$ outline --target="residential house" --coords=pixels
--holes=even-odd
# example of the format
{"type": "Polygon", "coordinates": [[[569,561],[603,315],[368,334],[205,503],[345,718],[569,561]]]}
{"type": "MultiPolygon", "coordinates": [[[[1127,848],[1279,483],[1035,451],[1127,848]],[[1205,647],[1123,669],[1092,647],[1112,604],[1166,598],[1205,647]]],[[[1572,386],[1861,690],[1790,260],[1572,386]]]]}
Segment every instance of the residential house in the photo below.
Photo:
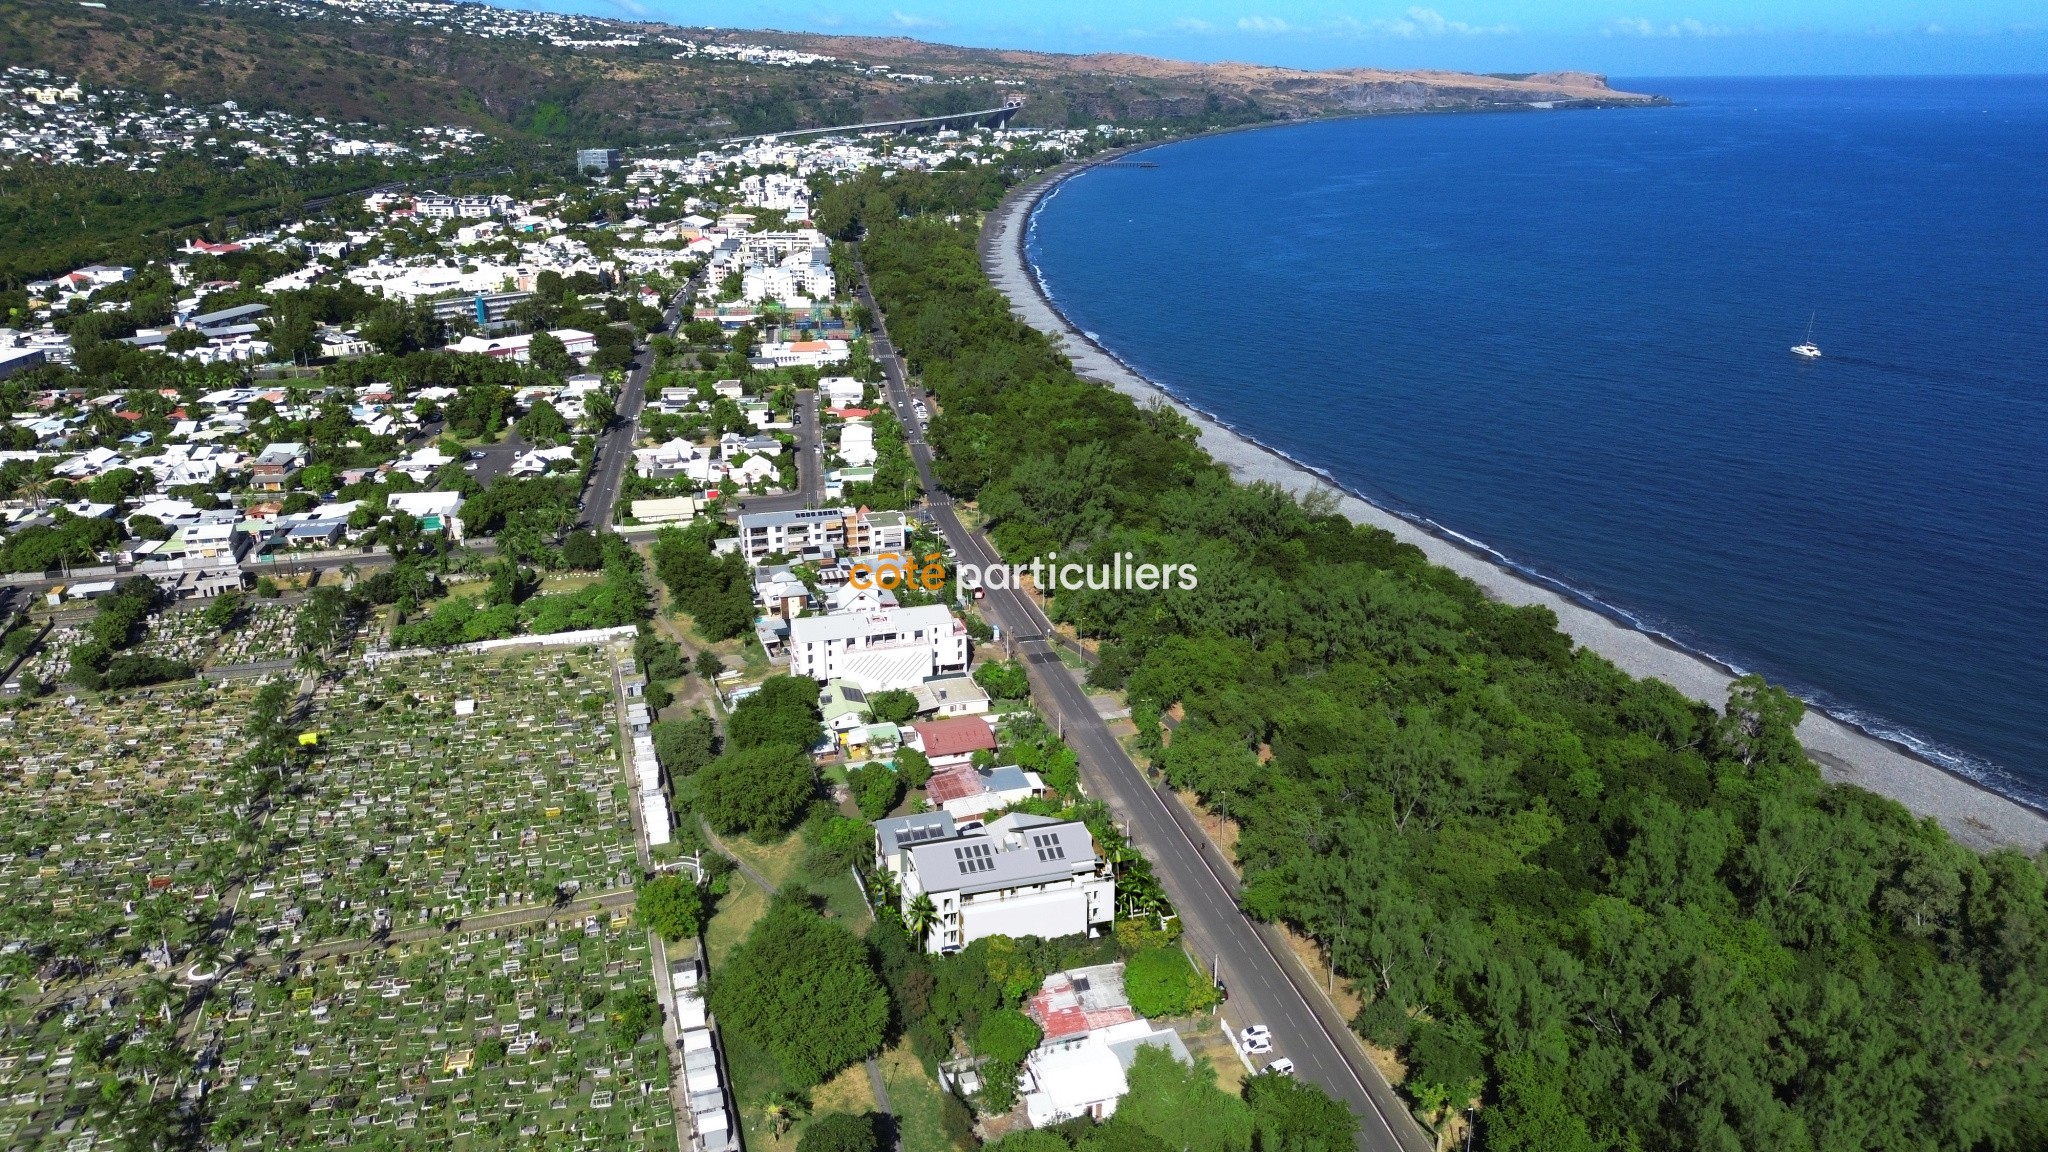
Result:
{"type": "Polygon", "coordinates": [[[977,716],[967,715],[932,720],[912,725],[911,744],[929,758],[935,770],[972,764],[975,752],[996,750],[997,741],[989,722],[977,716]]]}
{"type": "Polygon", "coordinates": [[[965,825],[979,822],[989,812],[1007,809],[1025,801],[1044,797],[1047,791],[1040,775],[1015,766],[1000,766],[981,771],[967,764],[934,771],[925,788],[927,799],[965,825]]]}
{"type": "Polygon", "coordinates": [[[1128,1090],[1128,1073],[1142,1048],[1156,1046],[1190,1067],[1194,1061],[1178,1034],[1171,1029],[1157,1028],[1134,1012],[1124,988],[1122,963],[1080,968],[1047,976],[1038,992],[1024,1000],[1023,1011],[1041,1027],[1041,1044],[1027,1057],[1021,1078],[1026,1114],[1033,1127],[1045,1127],[1085,1116],[1099,1122],[1109,1119],[1128,1090]]]}
{"type": "Polygon", "coordinates": [[[808,586],[794,574],[787,564],[757,568],[754,577],[754,594],[765,615],[786,620],[802,615],[808,606],[811,598],[808,586]]]}
{"type": "Polygon", "coordinates": [[[867,696],[854,682],[846,680],[832,680],[821,687],[818,703],[822,721],[829,735],[838,743],[845,744],[848,734],[865,726],[865,716],[869,708],[867,696]]]}
{"type": "Polygon", "coordinates": [[[876,464],[878,459],[872,426],[864,422],[855,421],[842,425],[837,452],[847,465],[853,467],[863,467],[876,464]]]}
{"type": "Polygon", "coordinates": [[[288,488],[293,477],[305,466],[307,453],[306,445],[295,442],[277,442],[269,445],[251,462],[249,468],[252,486],[260,491],[279,492],[288,488]]]}
{"type": "Polygon", "coordinates": [[[930,681],[915,686],[911,690],[918,700],[919,715],[929,714],[938,719],[980,715],[988,712],[989,696],[971,677],[962,676],[930,681]]]}
{"type": "Polygon", "coordinates": [[[860,403],[868,386],[858,379],[848,376],[828,376],[820,379],[818,387],[827,399],[831,407],[850,407],[860,403]]]}
{"type": "Polygon", "coordinates": [[[423,532],[446,532],[451,541],[461,541],[463,537],[462,523],[459,514],[465,500],[460,492],[446,491],[392,493],[387,500],[387,509],[392,512],[404,512],[417,518],[423,532]]]}

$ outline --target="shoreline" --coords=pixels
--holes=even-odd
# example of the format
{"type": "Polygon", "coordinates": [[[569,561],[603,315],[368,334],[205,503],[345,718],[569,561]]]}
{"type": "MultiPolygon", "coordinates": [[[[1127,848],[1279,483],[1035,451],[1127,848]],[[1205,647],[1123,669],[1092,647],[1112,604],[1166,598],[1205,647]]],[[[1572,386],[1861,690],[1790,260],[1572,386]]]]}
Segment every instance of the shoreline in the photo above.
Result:
{"type": "MultiPolygon", "coordinates": [[[[1552,609],[1566,635],[1634,676],[1660,678],[1689,697],[1721,710],[1736,671],[1716,660],[1593,608],[1571,591],[1538,576],[1514,570],[1506,558],[1439,525],[1400,514],[1351,492],[1325,473],[1262,444],[1182,400],[1133,369],[1071,322],[1051,299],[1023,250],[1031,217],[1042,200],[1070,178],[1093,167],[1163,145],[1146,144],[1069,162],[1011,190],[984,222],[979,244],[981,264],[992,285],[1009,299],[1013,313],[1054,340],[1071,359],[1078,374],[1144,402],[1160,402],[1175,408],[1196,427],[1202,447],[1242,482],[1269,481],[1299,495],[1320,489],[1338,495],[1338,510],[1353,521],[1379,527],[1420,548],[1429,560],[1472,580],[1494,598],[1515,605],[1541,604],[1552,609]]],[[[1809,703],[1797,734],[1827,781],[1854,785],[1895,800],[1917,815],[1936,819],[1958,840],[1982,851],[2011,844],[2033,855],[2048,846],[2048,816],[1891,741],[1870,733],[1809,703]]]]}

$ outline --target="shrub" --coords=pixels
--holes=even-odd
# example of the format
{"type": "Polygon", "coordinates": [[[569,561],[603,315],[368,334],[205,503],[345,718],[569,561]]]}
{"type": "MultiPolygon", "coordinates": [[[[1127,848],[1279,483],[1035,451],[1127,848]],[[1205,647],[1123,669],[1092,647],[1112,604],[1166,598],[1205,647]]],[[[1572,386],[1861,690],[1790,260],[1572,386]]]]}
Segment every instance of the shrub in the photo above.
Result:
{"type": "Polygon", "coordinates": [[[876,1116],[872,1113],[853,1114],[833,1111],[817,1116],[806,1125],[797,1143],[797,1152],[876,1152],[880,1147],[876,1116]]]}
{"type": "Polygon", "coordinates": [[[867,762],[849,770],[849,782],[853,796],[863,817],[870,821],[878,820],[886,816],[903,797],[902,781],[887,765],[879,762],[867,762]]]}
{"type": "Polygon", "coordinates": [[[1125,987],[1133,1008],[1146,1018],[1184,1015],[1211,1007],[1219,999],[1213,983],[1193,966],[1179,948],[1164,947],[1143,950],[1130,957],[1126,964],[1125,987]]]}

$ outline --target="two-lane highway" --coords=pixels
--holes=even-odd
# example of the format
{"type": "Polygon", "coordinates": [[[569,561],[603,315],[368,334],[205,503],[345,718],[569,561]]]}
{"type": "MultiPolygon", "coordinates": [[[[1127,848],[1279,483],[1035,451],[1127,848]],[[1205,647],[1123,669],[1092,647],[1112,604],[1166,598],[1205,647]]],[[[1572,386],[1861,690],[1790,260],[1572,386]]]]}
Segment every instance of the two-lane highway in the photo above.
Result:
{"type": "MultiPolygon", "coordinates": [[[[1146,780],[1062,664],[1050,640],[1051,626],[1037,605],[1015,590],[989,590],[981,603],[1012,640],[1029,673],[1036,699],[1049,711],[1075,751],[1090,791],[1107,802],[1148,858],[1180,914],[1189,944],[1213,963],[1229,992],[1230,1010],[1238,1024],[1264,1023],[1273,1030],[1276,1052],[1293,1060],[1297,1075],[1313,1081],[1347,1104],[1360,1119],[1359,1146],[1372,1152],[1427,1152],[1433,1145],[1386,1082],[1344,1033],[1345,1022],[1325,1005],[1319,1013],[1311,977],[1294,957],[1245,917],[1237,905],[1235,874],[1170,795],[1164,796],[1146,780]]],[[[877,319],[874,353],[887,375],[890,401],[901,420],[933,517],[962,564],[994,565],[999,557],[983,536],[967,530],[932,473],[930,450],[914,415],[904,366],[887,338],[880,312],[863,282],[860,297],[877,319]]]]}

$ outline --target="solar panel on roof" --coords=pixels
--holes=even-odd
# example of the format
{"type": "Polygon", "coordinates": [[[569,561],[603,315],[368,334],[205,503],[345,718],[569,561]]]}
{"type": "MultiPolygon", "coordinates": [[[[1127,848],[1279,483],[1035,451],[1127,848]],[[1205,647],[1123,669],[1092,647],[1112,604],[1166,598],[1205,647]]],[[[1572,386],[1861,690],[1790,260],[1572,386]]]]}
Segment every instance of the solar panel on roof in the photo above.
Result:
{"type": "Polygon", "coordinates": [[[953,849],[957,864],[963,873],[971,874],[994,870],[996,865],[992,858],[989,846],[980,842],[953,849]]]}
{"type": "Polygon", "coordinates": [[[1036,834],[1031,838],[1037,850],[1039,859],[1044,862],[1064,859],[1064,847],[1057,835],[1047,834],[1036,834]]]}

